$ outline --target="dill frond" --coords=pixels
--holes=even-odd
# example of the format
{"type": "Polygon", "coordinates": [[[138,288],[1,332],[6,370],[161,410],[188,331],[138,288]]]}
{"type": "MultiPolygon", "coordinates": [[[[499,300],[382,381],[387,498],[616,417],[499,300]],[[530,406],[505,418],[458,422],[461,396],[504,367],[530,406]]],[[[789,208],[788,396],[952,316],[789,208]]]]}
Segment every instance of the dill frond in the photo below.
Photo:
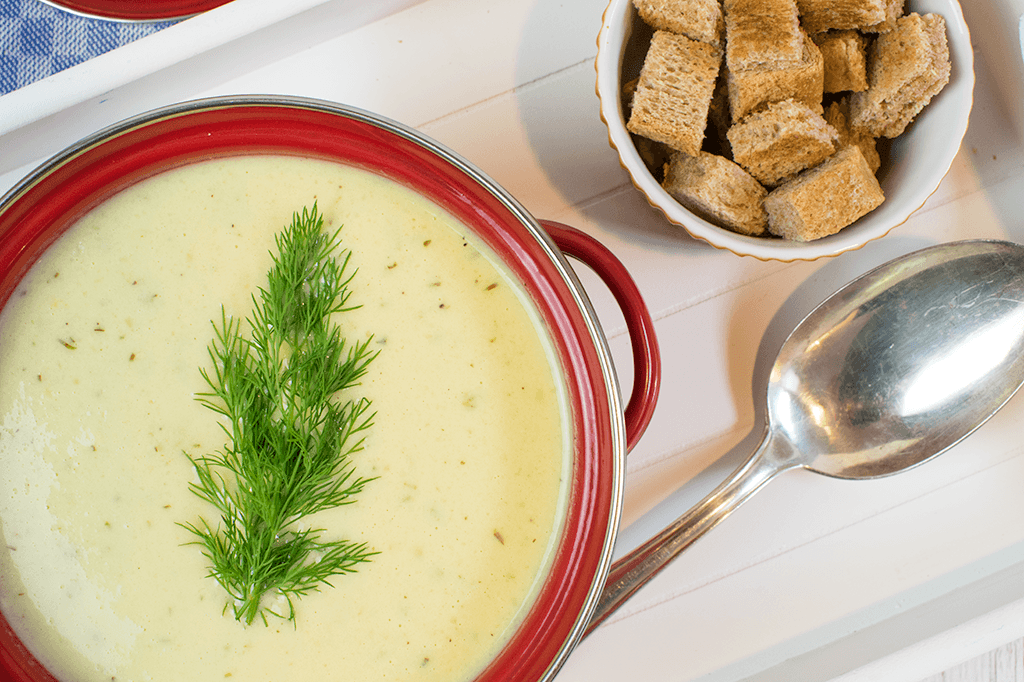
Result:
{"type": "Polygon", "coordinates": [[[218,511],[221,522],[213,527],[205,518],[181,525],[193,534],[210,563],[209,575],[223,585],[235,617],[249,626],[259,617],[266,625],[270,616],[295,622],[295,600],[328,584],[333,576],[350,573],[374,554],[365,543],[323,539],[324,529],[301,527],[301,519],[323,510],[349,504],[370,480],[357,476],[350,456],[362,448],[364,432],[373,423],[368,399],[341,395],[358,384],[376,353],[369,350],[370,339],[350,345],[331,316],[348,310],[350,276],[345,273],[351,253],[335,256],[340,249],[339,231],[324,233],[322,217],[315,206],[293,215],[292,223],[279,234],[266,288],[253,297],[253,312],[246,325],[252,332],[244,336],[241,322],[222,313],[209,348],[213,371],[200,370],[209,390],[197,395],[197,400],[220,416],[227,439],[225,449],[191,459],[197,478],[189,488],[218,511]],[[281,596],[286,609],[272,607],[281,596]]]}

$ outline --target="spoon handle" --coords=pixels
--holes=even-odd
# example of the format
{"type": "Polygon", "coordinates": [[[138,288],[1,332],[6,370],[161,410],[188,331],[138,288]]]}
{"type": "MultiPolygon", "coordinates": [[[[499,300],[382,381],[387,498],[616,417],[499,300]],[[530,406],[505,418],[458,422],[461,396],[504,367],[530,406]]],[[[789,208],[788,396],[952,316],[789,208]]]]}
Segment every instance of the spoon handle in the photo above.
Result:
{"type": "Polygon", "coordinates": [[[753,454],[727,479],[690,510],[681,516],[655,536],[613,564],[605,586],[584,635],[589,634],[641,587],[651,579],[683,551],[724,519],[776,475],[791,466],[780,462],[768,453],[773,440],[769,432],[753,454]]]}

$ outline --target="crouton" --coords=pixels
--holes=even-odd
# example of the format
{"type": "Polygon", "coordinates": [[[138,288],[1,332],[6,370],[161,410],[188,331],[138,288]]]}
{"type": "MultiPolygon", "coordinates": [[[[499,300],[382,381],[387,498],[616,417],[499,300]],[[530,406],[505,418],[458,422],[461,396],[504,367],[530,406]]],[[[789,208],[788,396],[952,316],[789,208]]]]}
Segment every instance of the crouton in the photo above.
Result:
{"type": "Polygon", "coordinates": [[[860,30],[869,33],[885,33],[895,28],[898,18],[904,14],[904,8],[905,0],[883,0],[885,8],[885,19],[877,23],[861,27],[860,30]]]}
{"type": "Polygon", "coordinates": [[[798,175],[793,179],[770,192],[765,198],[764,205],[768,215],[768,228],[771,233],[786,239],[805,242],[835,234],[879,206],[885,198],[878,182],[857,146],[847,146],[821,164],[798,175]]]}
{"type": "Polygon", "coordinates": [[[892,29],[895,21],[902,13],[904,0],[796,0],[804,30],[813,34],[832,29],[858,29],[870,32],[884,32],[892,29]]]}
{"type": "Polygon", "coordinates": [[[948,82],[951,69],[944,17],[934,14],[921,15],[914,13],[900,18],[892,31],[879,35],[872,44],[868,53],[868,90],[850,95],[850,122],[852,126],[862,128],[875,137],[895,137],[901,134],[915,117],[948,82]]]}
{"type": "Polygon", "coordinates": [[[839,139],[836,130],[827,123],[821,115],[806,105],[792,100],[770,104],[765,111],[752,114],[729,129],[728,136],[734,160],[763,185],[773,187],[799,172],[820,163],[833,154],[839,139]]]}
{"type": "Polygon", "coordinates": [[[820,111],[823,94],[824,66],[821,52],[805,33],[802,37],[803,43],[803,57],[798,65],[783,68],[765,67],[737,70],[726,68],[726,75],[728,83],[730,109],[733,123],[738,122],[746,115],[770,103],[794,98],[820,111]]]}
{"type": "Polygon", "coordinates": [[[855,145],[859,147],[869,167],[873,173],[877,173],[881,165],[881,159],[877,148],[876,139],[862,130],[853,128],[849,124],[849,116],[848,99],[845,98],[837,102],[832,102],[825,112],[824,119],[837,131],[839,138],[839,148],[855,145]]]}
{"type": "Polygon", "coordinates": [[[674,149],[695,155],[701,147],[707,122],[709,108],[722,57],[720,48],[665,31],[656,31],[645,59],[634,96],[627,127],[630,132],[665,144],[674,149]]]}
{"type": "Polygon", "coordinates": [[[812,39],[821,51],[824,71],[823,88],[824,93],[834,93],[848,91],[859,92],[867,89],[866,50],[867,38],[856,30],[835,30],[813,35],[812,39]]]}
{"type": "Polygon", "coordinates": [[[803,58],[803,39],[795,0],[724,0],[724,17],[726,36],[726,63],[731,71],[761,67],[781,68],[799,65],[803,58]]]}
{"type": "Polygon", "coordinates": [[[766,194],[765,189],[741,167],[726,158],[705,152],[694,156],[674,152],[666,168],[663,186],[666,191],[695,214],[722,225],[738,233],[749,235],[761,235],[766,232],[767,218],[762,202],[766,194]]]}
{"type": "Polygon", "coordinates": [[[633,0],[633,4],[641,18],[653,28],[687,36],[691,39],[720,46],[723,32],[723,14],[720,0],[633,0]]]}

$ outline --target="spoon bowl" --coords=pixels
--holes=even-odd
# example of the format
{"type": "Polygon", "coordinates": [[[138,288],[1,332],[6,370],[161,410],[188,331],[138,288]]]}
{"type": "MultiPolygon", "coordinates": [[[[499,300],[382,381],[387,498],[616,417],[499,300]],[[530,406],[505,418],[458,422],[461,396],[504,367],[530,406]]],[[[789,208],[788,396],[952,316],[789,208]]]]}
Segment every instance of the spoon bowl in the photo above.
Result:
{"type": "Polygon", "coordinates": [[[1024,378],[1024,247],[1006,242],[973,241],[939,245],[916,252],[877,268],[835,293],[807,316],[784,343],[770,375],[768,393],[769,429],[788,443],[794,465],[839,478],[871,478],[900,472],[939,454],[979,427],[1012,396],[1024,378]]]}
{"type": "Polygon", "coordinates": [[[797,467],[844,479],[867,479],[895,474],[927,461],[963,439],[1000,409],[1024,382],[1024,247],[1009,242],[976,240],[942,244],[917,251],[879,266],[834,293],[800,322],[783,344],[769,376],[767,422],[762,442],[748,460],[707,497],[649,541],[615,563],[589,626],[589,633],[674,558],[780,473],[797,467]]]}

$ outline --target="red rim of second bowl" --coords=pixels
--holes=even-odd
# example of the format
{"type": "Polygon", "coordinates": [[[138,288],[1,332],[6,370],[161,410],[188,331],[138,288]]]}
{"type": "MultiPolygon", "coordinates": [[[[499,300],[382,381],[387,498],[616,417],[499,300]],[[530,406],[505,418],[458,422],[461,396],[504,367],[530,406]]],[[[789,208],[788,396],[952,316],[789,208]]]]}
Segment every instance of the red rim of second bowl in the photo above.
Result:
{"type": "Polygon", "coordinates": [[[42,0],[47,3],[73,13],[96,18],[127,21],[166,21],[186,18],[226,4],[232,0],[42,0]]]}
{"type": "MultiPolygon", "coordinates": [[[[280,98],[223,98],[190,103],[147,114],[96,134],[43,166],[0,201],[0,308],[40,253],[83,214],[119,190],[159,172],[198,161],[228,156],[259,154],[297,155],[344,162],[389,177],[431,198],[475,230],[525,285],[549,331],[565,376],[574,440],[567,512],[550,571],[528,613],[503,650],[478,677],[478,681],[550,679],[581,635],[606,577],[621,502],[625,438],[617,392],[603,339],[595,338],[593,312],[558,251],[530,215],[504,191],[463,160],[410,129],[358,110],[316,101],[280,98]]],[[[27,653],[6,620],[0,617],[0,664],[18,682],[53,680],[27,653]]]]}

